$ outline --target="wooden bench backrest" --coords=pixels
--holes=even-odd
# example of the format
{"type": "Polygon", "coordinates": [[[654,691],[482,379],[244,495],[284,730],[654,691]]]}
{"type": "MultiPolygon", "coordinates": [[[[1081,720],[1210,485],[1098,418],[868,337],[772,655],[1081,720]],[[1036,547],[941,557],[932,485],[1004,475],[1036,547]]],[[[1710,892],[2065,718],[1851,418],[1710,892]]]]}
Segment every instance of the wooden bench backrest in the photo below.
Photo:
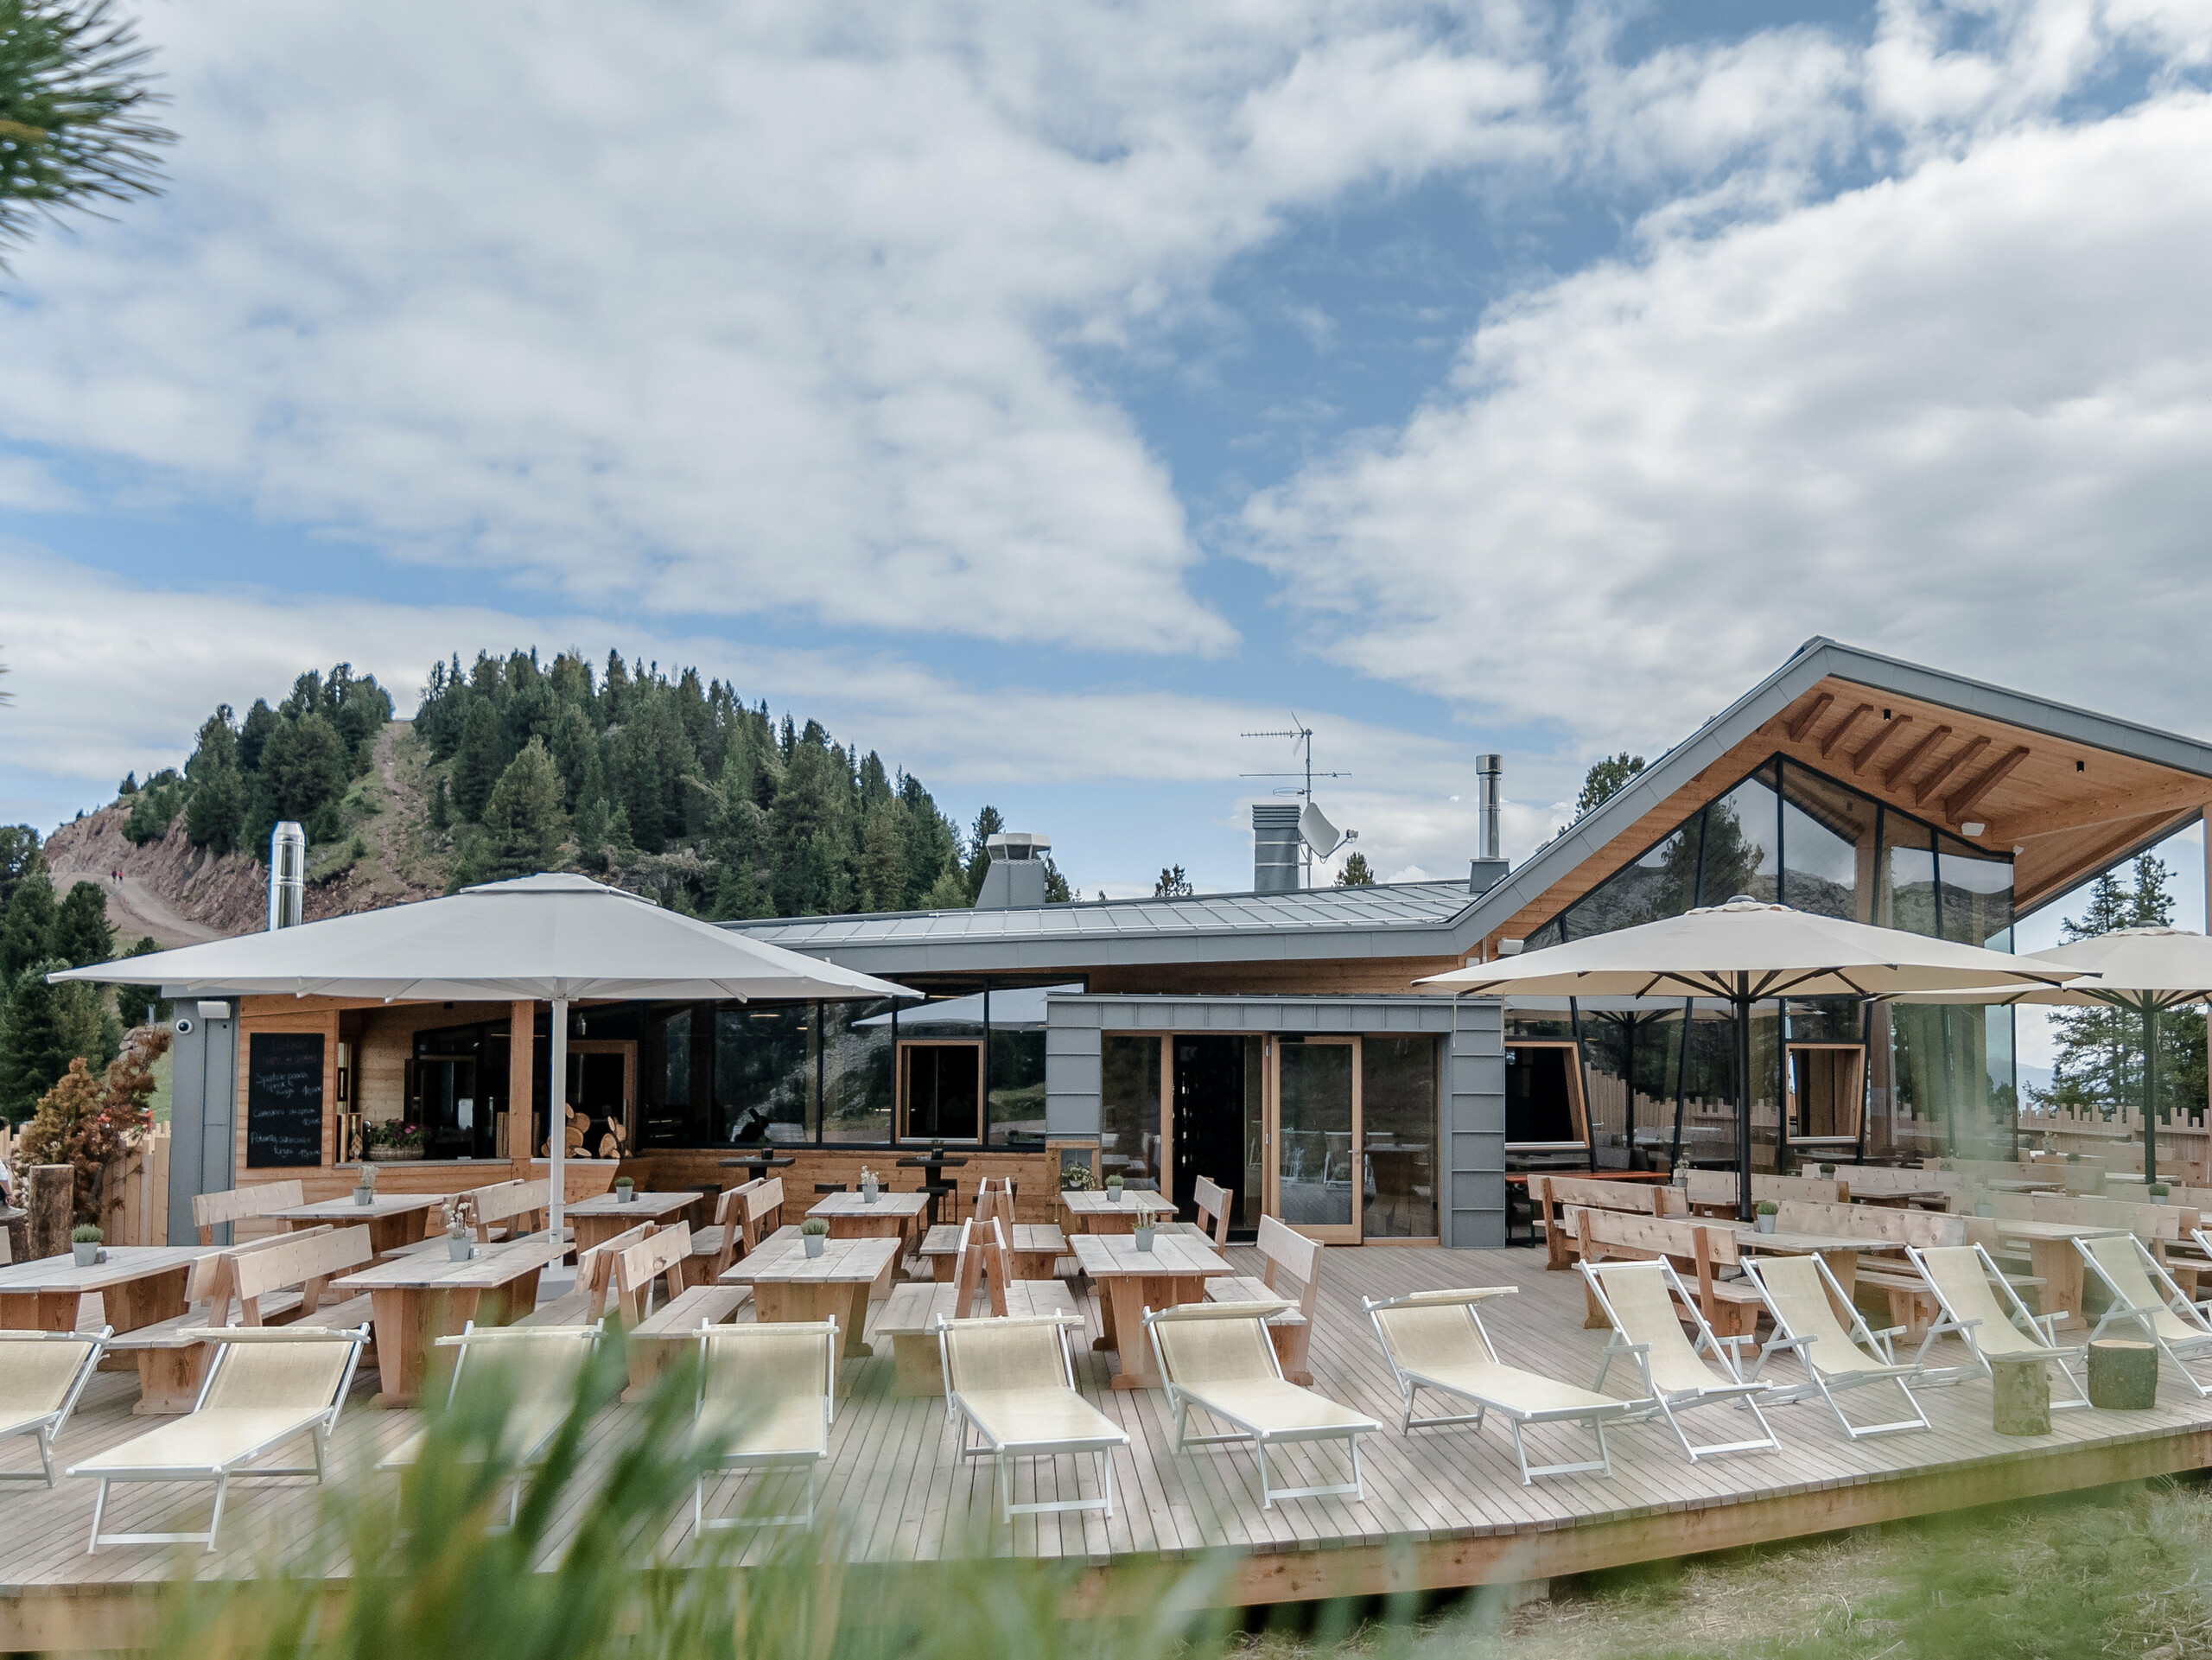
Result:
{"type": "Polygon", "coordinates": [[[616,1235],[579,1254],[575,1282],[576,1289],[588,1296],[588,1319],[595,1322],[604,1313],[607,1300],[613,1288],[613,1269],[617,1258],[625,1250],[652,1237],[658,1230],[658,1224],[649,1220],[616,1235]]]}
{"type": "Polygon", "coordinates": [[[1844,1203],[1843,1186],[1839,1180],[1756,1174],[1751,1178],[1754,1202],[1766,1200],[1778,1203],[1787,1200],[1833,1204],[1844,1203]]]}
{"type": "Polygon", "coordinates": [[[1544,1197],[1555,1205],[1573,1204],[1591,1208],[1653,1215],[1668,1215],[1667,1204],[1674,1196],[1670,1189],[1649,1183],[1605,1180],[1585,1177],[1551,1174],[1531,1177],[1532,1184],[1541,1184],[1544,1197]]]}
{"type": "Polygon", "coordinates": [[[1014,1198],[1010,1178],[995,1178],[986,1176],[979,1180],[976,1199],[974,1219],[979,1230],[985,1230],[994,1218],[1002,1219],[1009,1228],[1013,1225],[1014,1216],[1014,1198]]]}
{"type": "Polygon", "coordinates": [[[1686,1193],[1688,1200],[1693,1205],[1735,1205],[1739,1197],[1738,1176],[1735,1171],[1691,1169],[1688,1173],[1686,1193]]]}
{"type": "Polygon", "coordinates": [[[365,1224],[289,1237],[279,1244],[257,1250],[229,1253],[232,1292],[239,1301],[245,1326],[258,1326],[263,1323],[258,1299],[274,1291],[302,1288],[303,1313],[311,1314],[318,1305],[324,1284],[329,1278],[372,1263],[375,1256],[368,1227],[365,1224]]]}
{"type": "Polygon", "coordinates": [[[1286,1298],[1288,1294],[1279,1277],[1286,1274],[1300,1282],[1299,1312],[1311,1321],[1317,1297],[1323,1245],[1304,1237],[1274,1218],[1263,1216],[1260,1223],[1257,1243],[1263,1263],[1262,1278],[1270,1290],[1286,1298]]]}
{"type": "Polygon", "coordinates": [[[193,1196],[194,1220],[203,1244],[213,1244],[213,1230],[218,1226],[264,1215],[275,1210],[296,1207],[304,1203],[302,1182],[296,1178],[193,1196]]]}
{"type": "Polygon", "coordinates": [[[1966,1243],[1965,1218],[1949,1213],[1797,1200],[1780,1201],[1776,1224],[1782,1231],[1881,1240],[1925,1247],[1966,1243]]]}
{"type": "Polygon", "coordinates": [[[2069,1203],[2073,1214],[2069,1219],[2089,1224],[2126,1229],[2145,1242],[2179,1243],[2185,1220],[2183,1209],[2172,1205],[2158,1205],[2115,1199],[2083,1196],[2063,1203],[2069,1203]]]}
{"type": "Polygon", "coordinates": [[[748,1183],[743,1191],[742,1250],[747,1254],[756,1248],[769,1230],[772,1220],[779,1214],[784,1203],[784,1187],[781,1177],[772,1177],[748,1183]]]}
{"type": "Polygon", "coordinates": [[[227,1303],[236,1294],[231,1265],[234,1257],[286,1245],[300,1240],[332,1231],[331,1224],[321,1224],[315,1227],[289,1233],[270,1235],[240,1243],[219,1253],[202,1256],[194,1261],[188,1273],[185,1291],[187,1305],[212,1303],[219,1291],[224,1307],[210,1310],[210,1317],[219,1323],[227,1322],[227,1303]]]}
{"type": "Polygon", "coordinates": [[[1205,1176],[1194,1177],[1193,1200],[1200,1226],[1208,1233],[1217,1246],[1225,1246],[1233,1198],[1232,1193],[1205,1176]]]}
{"type": "Polygon", "coordinates": [[[1578,1238],[1586,1236],[1600,1247],[1614,1248],[1611,1254],[1649,1257],[1664,1256],[1694,1268],[1700,1257],[1700,1237],[1704,1259],[1714,1267],[1735,1266],[1740,1260],[1737,1234],[1725,1220],[1689,1218],[1649,1218],[1624,1212],[1577,1208],[1569,1212],[1570,1226],[1578,1238]]]}
{"type": "Polygon", "coordinates": [[[618,1307],[624,1325],[633,1326],[651,1312],[652,1288],[655,1279],[664,1280],[665,1294],[671,1299],[682,1292],[683,1268],[692,1249],[689,1224],[679,1221],[613,1255],[613,1276],[618,1307]]]}
{"type": "Polygon", "coordinates": [[[550,1181],[549,1178],[532,1180],[510,1180],[473,1190],[467,1196],[471,1199],[476,1223],[482,1227],[549,1210],[550,1202],[550,1181]]]}
{"type": "MultiPolygon", "coordinates": [[[[954,1317],[963,1319],[971,1315],[975,1295],[985,1269],[985,1251],[977,1224],[972,1218],[961,1223],[956,1250],[954,1281],[955,1290],[954,1317]]],[[[994,1292],[994,1305],[1003,1302],[1002,1289],[994,1292]]],[[[998,1275],[992,1275],[994,1287],[997,1286],[998,1275]]]]}

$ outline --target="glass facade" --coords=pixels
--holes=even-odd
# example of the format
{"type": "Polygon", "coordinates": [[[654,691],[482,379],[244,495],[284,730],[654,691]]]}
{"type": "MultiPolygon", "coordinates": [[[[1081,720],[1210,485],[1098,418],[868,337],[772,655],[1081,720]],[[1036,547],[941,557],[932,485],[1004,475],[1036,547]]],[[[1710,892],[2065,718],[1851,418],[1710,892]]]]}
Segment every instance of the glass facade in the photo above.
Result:
{"type": "Polygon", "coordinates": [[[1107,1035],[1102,1040],[1102,1112],[1098,1177],[1102,1180],[1118,1173],[1128,1181],[1156,1185],[1160,1176],[1163,1040],[1154,1036],[1107,1035]]]}
{"type": "MultiPolygon", "coordinates": [[[[1528,950],[1633,925],[1743,894],[1821,913],[2009,951],[2012,942],[2012,861],[1970,844],[1802,763],[1777,756],[1529,936],[1528,950]]],[[[1788,1044],[1863,1043],[1867,1052],[1863,1142],[1870,1155],[2010,1153],[2018,1095],[2009,1008],[1917,1008],[1834,1000],[1766,1005],[1751,1021],[1752,1134],[1755,1166],[1771,1169],[1786,1159],[1783,1119],[1788,1044]]],[[[1700,1019],[1638,1034],[1632,1076],[1620,1032],[1580,1021],[1585,1063],[1613,1087],[1591,1091],[1594,1132],[1625,1162],[1632,1110],[1636,1145],[1644,1144],[1645,1115],[1656,1100],[1679,1125],[1685,1159],[1723,1162],[1733,1149],[1737,1065],[1732,1021],[1700,1019]]]]}
{"type": "Polygon", "coordinates": [[[1388,1037],[1369,1034],[1361,1040],[1361,1112],[1366,1168],[1361,1230],[1365,1237],[1434,1237],[1438,1236],[1435,1159],[1438,1129],[1440,1044],[1431,1037],[1388,1037]]]}

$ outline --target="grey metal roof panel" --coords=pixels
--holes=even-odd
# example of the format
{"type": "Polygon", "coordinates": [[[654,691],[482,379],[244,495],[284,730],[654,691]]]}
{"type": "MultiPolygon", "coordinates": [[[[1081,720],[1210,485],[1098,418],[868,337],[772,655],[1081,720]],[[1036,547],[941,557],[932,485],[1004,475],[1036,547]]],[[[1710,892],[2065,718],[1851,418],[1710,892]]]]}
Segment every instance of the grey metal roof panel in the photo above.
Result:
{"type": "Polygon", "coordinates": [[[1622,790],[1478,897],[1459,881],[1433,881],[1270,894],[1244,894],[1103,900],[1012,911],[959,911],[770,919],[721,925],[789,949],[824,953],[847,966],[877,973],[1039,971],[1096,966],[1460,955],[1732,748],[1811,685],[1831,676],[2212,778],[2212,745],[1814,637],[1770,675],[1673,747],[1622,790]]]}

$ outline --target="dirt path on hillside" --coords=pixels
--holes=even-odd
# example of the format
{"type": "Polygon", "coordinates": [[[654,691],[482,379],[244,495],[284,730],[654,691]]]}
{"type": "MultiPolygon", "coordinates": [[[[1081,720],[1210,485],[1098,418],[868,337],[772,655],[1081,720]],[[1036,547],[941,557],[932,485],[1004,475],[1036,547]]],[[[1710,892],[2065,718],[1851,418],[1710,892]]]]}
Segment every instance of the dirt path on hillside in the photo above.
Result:
{"type": "Polygon", "coordinates": [[[219,931],[179,914],[140,877],[125,875],[118,887],[107,870],[77,868],[65,858],[54,861],[48,868],[58,894],[79,881],[94,881],[105,894],[108,921],[116,928],[118,949],[125,951],[141,937],[150,936],[164,948],[194,944],[223,937],[219,931]]]}

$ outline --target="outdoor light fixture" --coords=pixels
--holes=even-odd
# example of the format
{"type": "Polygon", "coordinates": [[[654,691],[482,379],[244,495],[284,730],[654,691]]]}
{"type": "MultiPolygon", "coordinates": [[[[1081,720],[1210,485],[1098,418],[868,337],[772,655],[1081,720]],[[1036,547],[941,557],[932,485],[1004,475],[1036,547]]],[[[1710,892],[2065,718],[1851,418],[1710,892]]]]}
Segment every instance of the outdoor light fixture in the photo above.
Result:
{"type": "Polygon", "coordinates": [[[1499,956],[1515,956],[1522,953],[1525,946],[1525,941],[1518,938],[1503,938],[1499,943],[1499,956]]]}
{"type": "Polygon", "coordinates": [[[1985,824],[1976,821],[1968,821],[1961,824],[1960,827],[1961,833],[1968,838],[1978,838],[1985,833],[1986,827],[1985,824]]]}

